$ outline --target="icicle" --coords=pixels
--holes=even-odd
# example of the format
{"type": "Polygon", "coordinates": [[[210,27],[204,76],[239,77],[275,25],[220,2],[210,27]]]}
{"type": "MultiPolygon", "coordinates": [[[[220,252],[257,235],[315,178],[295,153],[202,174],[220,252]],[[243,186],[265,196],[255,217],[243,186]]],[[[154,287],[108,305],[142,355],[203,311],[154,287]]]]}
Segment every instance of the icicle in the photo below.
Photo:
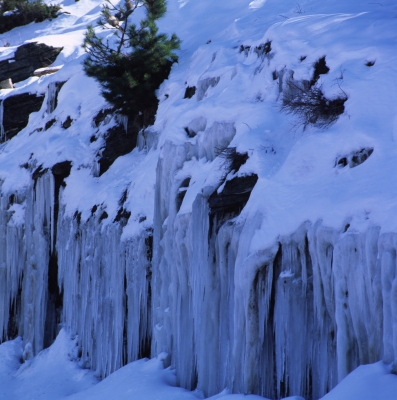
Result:
{"type": "Polygon", "coordinates": [[[35,187],[28,190],[26,202],[25,221],[25,232],[23,241],[24,249],[19,256],[23,260],[15,260],[14,254],[18,251],[18,247],[14,245],[12,252],[14,268],[18,265],[22,264],[23,272],[23,279],[21,283],[21,306],[18,334],[23,336],[26,343],[30,343],[34,354],[42,350],[44,337],[44,329],[46,314],[48,264],[49,260],[50,238],[51,229],[50,225],[51,221],[52,181],[52,175],[48,172],[37,179],[35,187]]]}
{"type": "Polygon", "coordinates": [[[4,106],[3,107],[4,100],[1,100],[0,103],[0,141],[2,141],[2,142],[6,140],[4,130],[3,122],[4,106]]]}
{"type": "Polygon", "coordinates": [[[55,109],[57,105],[57,100],[58,94],[65,82],[52,82],[48,85],[47,94],[47,104],[46,113],[48,114],[52,113],[55,109]]]}
{"type": "Polygon", "coordinates": [[[128,133],[128,116],[125,116],[120,114],[116,114],[116,119],[117,123],[118,123],[122,124],[126,133],[128,133]]]}

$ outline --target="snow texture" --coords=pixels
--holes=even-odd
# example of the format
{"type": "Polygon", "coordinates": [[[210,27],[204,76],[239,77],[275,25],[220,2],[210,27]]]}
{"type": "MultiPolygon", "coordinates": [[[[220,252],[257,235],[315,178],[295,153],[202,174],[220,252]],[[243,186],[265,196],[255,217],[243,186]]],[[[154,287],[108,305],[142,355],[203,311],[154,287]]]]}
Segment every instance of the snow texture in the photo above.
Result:
{"type": "MultiPolygon", "coordinates": [[[[397,158],[396,3],[392,0],[364,4],[358,0],[329,2],[258,0],[210,1],[169,0],[167,17],[160,21],[160,31],[175,32],[183,39],[178,62],[157,92],[159,106],[154,125],[138,133],[136,149],[118,159],[99,177],[99,164],[110,128],[119,130],[125,136],[126,119],[109,114],[99,121],[100,112],[108,108],[95,81],[85,76],[81,65],[85,55],[81,45],[86,27],[99,19],[101,0],[63,1],[61,5],[66,13],[51,21],[21,27],[0,36],[0,59],[11,58],[18,45],[30,40],[64,47],[53,66],[61,67],[57,72],[17,83],[15,89],[0,90],[0,135],[3,140],[3,102],[7,97],[22,93],[38,93],[46,96],[40,111],[31,114],[26,128],[0,146],[0,323],[2,338],[0,372],[4,398],[28,399],[17,387],[45,384],[26,377],[30,368],[44,379],[58,354],[63,360],[56,368],[71,368],[71,376],[86,375],[80,383],[60,383],[59,390],[31,398],[56,399],[89,388],[69,398],[110,398],[118,387],[118,398],[165,398],[178,400],[203,397],[240,399],[246,393],[272,398],[299,396],[309,399],[395,399],[397,358],[397,187],[394,183],[397,158]],[[329,101],[344,94],[347,98],[343,114],[326,129],[313,121],[305,127],[300,119],[282,112],[283,97],[291,87],[308,89],[316,73],[314,65],[323,57],[330,72],[319,75],[318,86],[329,101]],[[104,380],[99,385],[85,367],[104,380]]],[[[97,31],[106,39],[111,31],[97,31]]]]}

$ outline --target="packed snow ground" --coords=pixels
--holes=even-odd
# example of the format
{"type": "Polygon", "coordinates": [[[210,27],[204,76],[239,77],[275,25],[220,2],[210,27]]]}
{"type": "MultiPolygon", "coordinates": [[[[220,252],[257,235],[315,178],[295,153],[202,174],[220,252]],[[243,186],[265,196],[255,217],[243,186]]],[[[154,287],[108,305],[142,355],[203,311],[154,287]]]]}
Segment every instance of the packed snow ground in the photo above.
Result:
{"type": "MultiPolygon", "coordinates": [[[[50,348],[43,351],[33,359],[21,364],[23,348],[21,337],[0,345],[0,400],[107,400],[111,399],[124,400],[195,400],[205,398],[199,391],[192,392],[176,387],[176,380],[173,372],[170,368],[164,369],[163,360],[166,354],[151,360],[144,359],[131,363],[117,371],[104,380],[99,382],[92,371],[79,367],[77,359],[78,353],[76,338],[72,338],[62,329],[55,342],[50,348]]],[[[344,380],[333,390],[322,399],[324,400],[394,400],[397,392],[397,376],[390,374],[389,367],[380,362],[378,363],[359,367],[344,380]]],[[[218,395],[210,397],[211,400],[264,400],[263,396],[230,394],[226,390],[218,395]]],[[[305,400],[297,395],[285,399],[292,400],[305,400]]]]}
{"type": "MultiPolygon", "coordinates": [[[[92,371],[79,367],[77,362],[78,352],[76,338],[72,339],[65,331],[61,330],[54,344],[34,358],[21,364],[23,348],[21,337],[0,345],[0,400],[59,400],[63,399],[78,400],[107,400],[111,399],[124,400],[134,399],[151,400],[195,400],[204,398],[200,392],[192,392],[176,387],[176,379],[172,370],[164,368],[162,359],[166,357],[166,353],[152,360],[144,359],[131,363],[117,371],[104,380],[99,382],[92,371]]],[[[214,400],[221,398],[227,400],[259,400],[264,398],[257,396],[229,395],[226,390],[220,394],[210,398],[214,400]]],[[[287,398],[291,400],[299,400],[298,396],[287,398]]]]}
{"type": "MultiPolygon", "coordinates": [[[[33,166],[50,167],[59,161],[70,160],[74,164],[62,198],[67,212],[71,216],[77,210],[81,211],[83,222],[90,216],[93,205],[103,204],[112,222],[117,212],[118,202],[127,187],[128,191],[126,206],[133,213],[122,237],[128,238],[153,225],[154,193],[157,160],[165,142],[186,143],[184,127],[205,114],[207,128],[221,121],[234,125],[235,129],[213,139],[216,128],[206,136],[202,131],[194,141],[201,141],[204,149],[201,158],[186,162],[179,173],[181,181],[188,174],[192,179],[179,214],[191,212],[193,201],[204,187],[211,187],[222,172],[212,148],[230,145],[249,153],[250,159],[239,173],[257,172],[259,180],[241,217],[253,221],[254,237],[249,244],[251,252],[270,246],[278,236],[293,233],[303,221],[322,221],[325,226],[340,228],[349,222],[351,230],[363,232],[370,226],[380,226],[383,232],[396,232],[397,192],[395,168],[397,161],[397,91],[396,68],[397,6],[393,0],[366,3],[356,0],[315,1],[239,0],[211,1],[169,0],[167,16],[160,22],[161,30],[177,33],[182,40],[179,64],[175,65],[169,79],[159,90],[160,105],[154,131],[161,132],[157,147],[135,150],[130,154],[119,158],[103,176],[95,178],[95,155],[103,143],[101,136],[92,126],[91,120],[105,104],[94,81],[84,76],[81,65],[84,54],[81,44],[87,24],[94,24],[99,15],[102,1],[81,0],[77,2],[66,0],[60,3],[67,13],[54,20],[19,28],[0,36],[0,45],[8,43],[11,47],[0,48],[0,58],[8,58],[16,46],[30,40],[65,47],[54,65],[63,66],[56,74],[27,80],[17,84],[12,94],[27,91],[45,93],[50,82],[67,80],[59,95],[59,107],[49,116],[45,107],[30,118],[29,126],[0,148],[0,174],[3,192],[23,191],[31,182],[30,174],[21,166],[28,162],[33,166]],[[310,79],[314,61],[325,55],[330,72],[320,78],[326,94],[331,97],[343,90],[349,97],[345,112],[335,124],[324,132],[312,126],[303,132],[294,119],[279,112],[278,82],[273,80],[272,71],[293,70],[295,79],[310,79]],[[354,169],[335,167],[336,159],[368,146],[375,150],[366,162],[354,169]],[[204,89],[202,101],[183,99],[185,88],[218,76],[221,80],[217,86],[204,89]],[[255,47],[271,39],[272,57],[262,60],[252,51],[239,53],[240,45],[255,47]],[[55,116],[59,121],[47,131],[33,132],[55,116]],[[69,116],[75,121],[66,133],[60,124],[69,116]],[[89,139],[95,133],[99,139],[92,144],[89,139]],[[366,61],[376,61],[372,68],[365,65],[366,61]]],[[[127,365],[99,383],[92,373],[79,367],[75,352],[75,342],[62,330],[55,344],[21,366],[22,344],[20,339],[0,345],[0,399],[93,399],[124,398],[181,400],[200,398],[200,394],[173,387],[175,379],[172,371],[162,369],[162,360],[138,361],[127,365]]],[[[395,400],[397,391],[397,377],[390,374],[388,366],[379,363],[360,367],[323,398],[327,400],[395,400]]],[[[17,226],[23,219],[24,204],[13,206],[13,221],[17,226]]],[[[238,399],[244,396],[223,394],[225,398],[238,399]]],[[[10,94],[8,90],[1,90],[0,99],[10,94]]]]}

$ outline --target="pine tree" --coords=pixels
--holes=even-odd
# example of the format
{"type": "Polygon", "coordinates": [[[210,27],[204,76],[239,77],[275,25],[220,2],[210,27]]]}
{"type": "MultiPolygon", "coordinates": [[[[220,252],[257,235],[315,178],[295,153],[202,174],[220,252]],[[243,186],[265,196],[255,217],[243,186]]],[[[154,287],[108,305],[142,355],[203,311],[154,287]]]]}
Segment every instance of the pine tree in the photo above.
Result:
{"type": "Polygon", "coordinates": [[[117,39],[113,45],[97,36],[92,25],[87,28],[83,45],[88,54],[84,62],[84,69],[87,75],[96,79],[101,84],[103,97],[120,113],[127,116],[141,115],[150,110],[157,109],[158,101],[154,92],[169,75],[172,64],[178,60],[175,50],[179,49],[180,41],[174,33],[170,38],[165,34],[160,34],[155,22],[166,14],[166,0],[125,0],[124,5],[115,6],[108,0],[103,8],[101,18],[98,25],[105,29],[113,29],[117,39]],[[129,18],[136,9],[145,6],[146,18],[141,21],[139,26],[129,23],[129,18]]]}

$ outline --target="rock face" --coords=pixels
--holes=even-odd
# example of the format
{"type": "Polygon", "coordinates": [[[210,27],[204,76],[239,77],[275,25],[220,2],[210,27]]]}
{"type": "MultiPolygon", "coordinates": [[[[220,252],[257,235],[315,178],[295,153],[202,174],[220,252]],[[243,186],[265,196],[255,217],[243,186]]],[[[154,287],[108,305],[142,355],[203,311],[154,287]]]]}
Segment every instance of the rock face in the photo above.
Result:
{"type": "Polygon", "coordinates": [[[252,190],[258,179],[257,174],[240,177],[236,177],[226,182],[224,189],[219,193],[216,191],[209,197],[209,206],[211,211],[211,215],[225,216],[232,217],[239,215],[241,211],[244,207],[248,200],[252,190]]]}
{"type": "Polygon", "coordinates": [[[5,80],[0,82],[0,89],[13,89],[13,84],[11,79],[7,79],[5,80]]]}
{"type": "Polygon", "coordinates": [[[106,141],[106,145],[102,150],[102,154],[99,160],[100,169],[99,176],[106,172],[116,159],[120,156],[127,154],[131,151],[136,147],[137,136],[136,133],[132,134],[127,133],[122,125],[117,125],[107,131],[106,141]]]}
{"type": "MultiPolygon", "coordinates": [[[[106,172],[116,159],[121,156],[125,155],[132,151],[137,145],[138,132],[148,126],[153,124],[156,110],[148,109],[141,115],[136,115],[135,117],[129,118],[125,127],[120,123],[108,130],[105,139],[106,143],[104,148],[101,150],[101,154],[98,161],[100,167],[99,176],[106,172]]],[[[94,122],[98,126],[107,115],[107,110],[104,110],[95,117],[94,122]]]]}
{"type": "Polygon", "coordinates": [[[44,95],[40,95],[25,93],[14,96],[7,97],[3,102],[3,109],[2,130],[3,134],[0,141],[5,141],[10,139],[13,137],[28,124],[30,113],[39,111],[44,99],[44,95]]]}
{"type": "Polygon", "coordinates": [[[40,43],[35,42],[33,43],[29,43],[19,46],[13,58],[5,60],[0,62],[0,81],[1,81],[11,78],[14,83],[17,82],[22,81],[33,75],[35,70],[50,66],[56,59],[58,55],[62,50],[62,46],[57,48],[40,43]]]}

